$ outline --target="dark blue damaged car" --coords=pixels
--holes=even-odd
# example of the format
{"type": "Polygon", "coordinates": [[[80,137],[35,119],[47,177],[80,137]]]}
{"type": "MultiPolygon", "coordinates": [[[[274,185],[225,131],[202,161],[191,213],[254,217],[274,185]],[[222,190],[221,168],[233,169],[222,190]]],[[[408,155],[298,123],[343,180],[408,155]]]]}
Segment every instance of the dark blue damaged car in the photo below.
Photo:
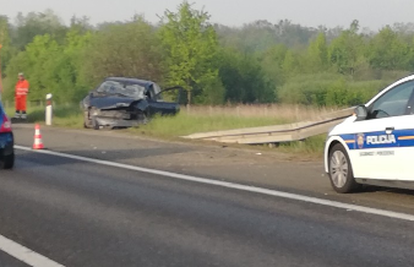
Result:
{"type": "Polygon", "coordinates": [[[2,105],[0,102],[0,168],[7,169],[12,169],[14,165],[14,161],[15,157],[14,152],[14,139],[10,120],[5,113],[2,105]]]}
{"type": "Polygon", "coordinates": [[[157,83],[150,81],[131,78],[113,77],[108,77],[98,87],[93,90],[82,100],[80,104],[84,114],[84,127],[97,129],[106,128],[119,128],[130,127],[146,123],[149,119],[155,115],[176,115],[180,110],[180,101],[183,90],[181,87],[174,87],[161,90],[157,83]],[[174,102],[164,101],[164,92],[169,96],[173,96],[178,100],[174,102]]]}

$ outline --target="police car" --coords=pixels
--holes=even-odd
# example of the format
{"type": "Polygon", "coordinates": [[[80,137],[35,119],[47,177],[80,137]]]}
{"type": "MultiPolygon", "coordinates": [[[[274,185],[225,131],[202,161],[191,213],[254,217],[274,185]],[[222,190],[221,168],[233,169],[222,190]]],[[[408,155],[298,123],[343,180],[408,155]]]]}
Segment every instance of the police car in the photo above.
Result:
{"type": "Polygon", "coordinates": [[[332,186],[338,193],[349,193],[360,189],[362,184],[391,187],[414,189],[414,74],[396,82],[379,93],[365,105],[356,106],[354,115],[348,118],[340,124],[334,127],[329,133],[325,144],[324,159],[325,170],[329,175],[332,186]]]}

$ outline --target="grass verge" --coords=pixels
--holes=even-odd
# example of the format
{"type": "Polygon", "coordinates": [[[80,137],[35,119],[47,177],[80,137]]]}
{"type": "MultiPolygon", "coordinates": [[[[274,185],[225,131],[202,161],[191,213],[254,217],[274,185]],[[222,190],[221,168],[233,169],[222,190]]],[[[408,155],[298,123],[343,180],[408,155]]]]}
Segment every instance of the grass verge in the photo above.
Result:
{"type": "MultiPolygon", "coordinates": [[[[53,112],[53,125],[58,127],[79,128],[83,128],[83,119],[82,112],[78,105],[72,104],[61,104],[63,105],[58,105],[54,107],[53,112]]],[[[40,106],[32,107],[28,110],[28,122],[35,123],[44,123],[45,119],[45,111],[44,107],[40,106]]],[[[7,108],[6,112],[10,117],[14,117],[14,112],[13,108],[7,108]]]]}
{"type": "Polygon", "coordinates": [[[279,145],[279,150],[283,152],[292,153],[300,155],[305,154],[309,156],[315,157],[319,157],[323,156],[326,137],[326,135],[317,135],[319,136],[314,136],[307,139],[303,141],[299,141],[288,143],[284,143],[279,145]]]}
{"type": "Polygon", "coordinates": [[[138,128],[130,129],[134,132],[138,132],[142,134],[165,138],[177,137],[195,133],[204,132],[226,130],[242,128],[256,127],[289,123],[285,119],[266,117],[255,118],[251,117],[238,117],[230,115],[199,115],[189,114],[185,111],[173,117],[156,117],[149,123],[138,128]]]}

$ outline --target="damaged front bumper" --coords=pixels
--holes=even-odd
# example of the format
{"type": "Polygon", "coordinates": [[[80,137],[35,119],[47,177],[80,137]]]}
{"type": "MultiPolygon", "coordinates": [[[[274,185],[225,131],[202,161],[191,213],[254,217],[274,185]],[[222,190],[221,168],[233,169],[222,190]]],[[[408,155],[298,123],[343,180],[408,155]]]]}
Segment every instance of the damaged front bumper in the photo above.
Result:
{"type": "Polygon", "coordinates": [[[97,117],[96,117],[94,118],[98,127],[111,128],[127,128],[137,126],[142,124],[144,123],[137,120],[126,120],[113,118],[97,117]]]}
{"type": "Polygon", "coordinates": [[[125,128],[137,126],[146,123],[146,116],[138,112],[133,112],[126,110],[120,109],[122,110],[95,110],[91,115],[95,128],[125,128]]]}

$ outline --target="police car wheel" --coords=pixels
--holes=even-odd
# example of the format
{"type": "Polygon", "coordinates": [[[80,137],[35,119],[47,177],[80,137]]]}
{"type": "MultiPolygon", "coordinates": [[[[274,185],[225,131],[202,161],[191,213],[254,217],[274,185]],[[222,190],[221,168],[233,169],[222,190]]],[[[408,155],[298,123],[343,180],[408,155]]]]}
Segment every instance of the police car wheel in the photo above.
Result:
{"type": "Polygon", "coordinates": [[[357,184],[353,176],[353,172],[352,168],[347,152],[341,144],[335,144],[331,150],[329,155],[329,173],[330,179],[332,186],[336,192],[341,193],[349,193],[354,192],[359,188],[359,184],[357,184]]]}

